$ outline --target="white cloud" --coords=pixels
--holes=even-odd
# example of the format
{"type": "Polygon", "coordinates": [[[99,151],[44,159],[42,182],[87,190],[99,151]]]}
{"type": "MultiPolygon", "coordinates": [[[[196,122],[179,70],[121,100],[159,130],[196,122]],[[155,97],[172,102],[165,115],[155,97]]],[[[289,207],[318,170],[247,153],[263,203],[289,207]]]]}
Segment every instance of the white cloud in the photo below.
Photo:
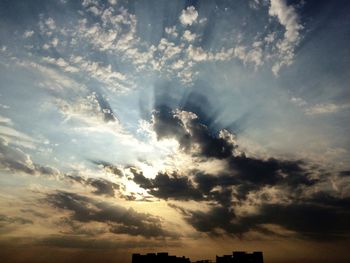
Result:
{"type": "Polygon", "coordinates": [[[55,103],[64,117],[66,121],[70,119],[77,119],[87,124],[90,123],[90,124],[103,123],[103,113],[99,104],[96,97],[95,92],[85,97],[77,98],[72,102],[68,101],[64,99],[55,99],[55,103]]]}
{"type": "Polygon", "coordinates": [[[53,167],[45,166],[40,165],[33,162],[29,154],[26,153],[19,148],[14,146],[5,139],[0,136],[0,168],[9,171],[16,173],[23,173],[33,175],[41,175],[57,177],[61,175],[59,170],[53,167]]]}
{"type": "Polygon", "coordinates": [[[24,32],[23,36],[24,38],[28,38],[34,35],[34,31],[32,30],[28,30],[24,32]]]}
{"type": "Polygon", "coordinates": [[[311,116],[327,114],[335,113],[350,108],[350,104],[344,104],[324,103],[320,103],[312,105],[308,104],[304,99],[297,97],[293,97],[289,100],[302,109],[306,115],[311,116]]]}
{"type": "Polygon", "coordinates": [[[264,39],[265,42],[269,44],[274,42],[274,41],[276,37],[276,33],[275,32],[271,32],[273,33],[268,34],[264,39]]]}
{"type": "Polygon", "coordinates": [[[263,51],[261,47],[262,43],[258,41],[255,41],[250,48],[246,46],[240,45],[239,45],[234,48],[223,50],[220,52],[215,54],[215,58],[218,60],[228,60],[233,58],[237,58],[242,61],[245,65],[252,65],[256,68],[259,66],[263,65],[264,61],[263,60],[263,51]]]}
{"type": "Polygon", "coordinates": [[[17,148],[11,147],[7,141],[0,137],[0,147],[1,151],[0,156],[0,167],[4,169],[17,171],[22,171],[30,174],[34,173],[34,166],[32,161],[29,156],[29,155],[26,154],[21,150],[17,148]]]}
{"type": "MultiPolygon", "coordinates": [[[[76,49],[81,42],[86,42],[92,48],[91,52],[98,51],[105,53],[111,58],[120,59],[122,63],[128,63],[133,66],[136,72],[160,72],[168,77],[175,76],[188,85],[198,73],[194,71],[197,63],[220,61],[228,61],[235,58],[241,60],[244,65],[252,66],[256,69],[264,64],[265,60],[271,58],[264,52],[266,43],[274,42],[277,34],[273,32],[261,39],[257,38],[250,44],[240,44],[234,47],[217,50],[207,50],[199,45],[193,44],[200,36],[188,30],[177,31],[176,25],[164,28],[166,35],[157,45],[152,45],[137,36],[137,17],[124,8],[115,9],[111,6],[104,7],[93,0],[86,0],[82,3],[85,8],[82,12],[83,17],[73,29],[62,27],[50,32],[55,36],[50,42],[44,44],[44,48],[48,49],[55,45],[65,49],[63,42],[53,42],[53,39],[65,39],[70,36],[72,40],[67,44],[76,49]],[[92,7],[96,7],[100,12],[94,20],[91,16],[85,15],[92,7]],[[180,35],[181,39],[179,43],[173,40],[180,35]]],[[[83,61],[74,61],[73,57],[82,56],[73,54],[70,59],[66,59],[67,65],[58,61],[53,62],[67,73],[86,72],[88,76],[93,77],[106,84],[108,88],[116,90],[127,90],[126,86],[134,86],[128,83],[135,81],[135,74],[129,74],[122,79],[118,78],[118,74],[111,69],[101,61],[89,61],[87,56],[83,61]]],[[[191,25],[199,20],[198,11],[192,5],[181,11],[179,20],[184,25],[191,25]]],[[[286,41],[277,42],[279,52],[277,56],[281,57],[274,67],[274,71],[278,72],[280,66],[292,57],[286,41]]],[[[286,23],[282,16],[276,11],[270,12],[281,18],[282,23],[286,23]]],[[[47,34],[47,27],[44,28],[42,33],[47,34]]],[[[43,19],[42,24],[53,24],[47,23],[43,19]]]]}
{"type": "Polygon", "coordinates": [[[192,33],[188,30],[185,30],[183,34],[183,35],[182,39],[189,42],[193,42],[196,38],[198,36],[194,33],[192,33]]]}
{"type": "Polygon", "coordinates": [[[163,59],[167,60],[178,54],[182,51],[181,47],[175,45],[175,43],[171,42],[164,38],[162,38],[158,46],[158,50],[162,52],[163,55],[163,59]]]}
{"type": "Polygon", "coordinates": [[[279,61],[274,64],[272,68],[273,73],[277,76],[281,67],[285,65],[289,65],[293,62],[294,54],[294,49],[298,44],[300,40],[300,31],[303,27],[300,23],[298,15],[294,7],[290,5],[288,6],[285,0],[270,0],[269,15],[277,18],[279,22],[285,29],[284,38],[278,42],[276,46],[279,52],[279,61]]]}
{"type": "Polygon", "coordinates": [[[260,0],[250,0],[249,3],[250,8],[255,9],[259,9],[260,2],[258,1],[260,0]]]}
{"type": "Polygon", "coordinates": [[[95,6],[93,6],[87,9],[96,16],[100,15],[102,13],[101,10],[100,10],[95,6]]]}
{"type": "Polygon", "coordinates": [[[10,107],[8,105],[2,104],[0,102],[0,108],[5,109],[9,109],[10,107]]]}
{"type": "Polygon", "coordinates": [[[108,0],[108,2],[112,5],[116,5],[117,4],[117,0],[108,0]]]}
{"type": "Polygon", "coordinates": [[[176,70],[183,68],[185,64],[183,60],[178,60],[174,63],[173,63],[172,67],[175,71],[176,70]]]}
{"type": "Polygon", "coordinates": [[[0,115],[0,139],[4,140],[15,145],[33,149],[35,148],[35,144],[39,142],[27,134],[26,134],[15,129],[13,121],[9,118],[0,115]]]}
{"type": "Polygon", "coordinates": [[[177,37],[178,35],[178,33],[176,31],[176,26],[172,26],[174,27],[167,27],[165,28],[165,32],[169,35],[174,36],[172,37],[177,37]]]}
{"type": "Polygon", "coordinates": [[[207,22],[209,20],[206,18],[202,18],[199,20],[199,24],[203,24],[207,22]]]}
{"type": "Polygon", "coordinates": [[[56,29],[56,25],[54,20],[52,18],[48,18],[45,22],[46,26],[51,30],[55,30],[56,29]]]}
{"type": "Polygon", "coordinates": [[[79,69],[75,67],[70,66],[68,62],[61,58],[56,59],[49,57],[43,57],[42,59],[43,61],[51,64],[56,65],[63,69],[66,72],[79,72],[79,69]]]}
{"type": "Polygon", "coordinates": [[[292,43],[298,41],[300,36],[299,31],[302,27],[299,23],[299,18],[293,6],[288,6],[285,0],[272,0],[270,1],[270,5],[269,14],[272,16],[276,16],[278,19],[281,25],[285,26],[285,38],[287,41],[292,43]]]}
{"type": "Polygon", "coordinates": [[[188,56],[188,57],[193,60],[197,62],[204,61],[208,60],[211,56],[210,56],[211,54],[206,52],[200,47],[193,47],[191,44],[187,50],[188,56]]]}
{"type": "Polygon", "coordinates": [[[131,79],[128,80],[128,84],[124,83],[127,79],[126,75],[112,69],[111,65],[105,66],[98,62],[94,61],[87,60],[80,56],[76,56],[72,55],[69,59],[69,61],[67,61],[62,58],[55,59],[50,57],[46,57],[42,58],[43,61],[51,64],[60,67],[63,71],[71,73],[76,73],[83,72],[88,73],[87,75],[105,84],[107,88],[113,91],[124,92],[130,89],[134,85],[131,79]]]}
{"type": "Polygon", "coordinates": [[[53,47],[57,47],[57,46],[59,42],[60,41],[56,38],[54,38],[51,42],[51,43],[53,47]]]}
{"type": "Polygon", "coordinates": [[[49,46],[46,42],[42,47],[44,50],[48,50],[50,48],[50,44],[49,46]]]}
{"type": "Polygon", "coordinates": [[[3,124],[8,125],[12,125],[13,124],[11,119],[0,115],[0,125],[3,124]]]}
{"type": "Polygon", "coordinates": [[[261,42],[254,42],[253,44],[253,48],[247,53],[245,58],[244,61],[246,63],[251,63],[255,65],[255,67],[260,66],[263,64],[263,52],[261,46],[261,42]]]}
{"type": "Polygon", "coordinates": [[[329,114],[338,112],[342,110],[350,108],[350,105],[348,104],[339,105],[331,103],[327,103],[323,104],[317,104],[306,109],[305,111],[306,115],[314,115],[329,114]]]}
{"type": "Polygon", "coordinates": [[[188,6],[184,11],[183,9],[179,18],[181,23],[181,24],[186,25],[191,25],[196,21],[198,17],[198,13],[195,8],[194,6],[188,6]]]}
{"type": "MultiPolygon", "coordinates": [[[[14,61],[16,65],[24,68],[33,72],[41,75],[41,79],[37,82],[38,86],[49,90],[55,94],[58,94],[64,91],[72,91],[79,92],[85,89],[84,85],[81,84],[64,74],[62,74],[56,70],[46,66],[48,65],[43,65],[33,62],[22,60],[15,58],[14,61]]],[[[45,61],[45,58],[42,59],[45,61]]],[[[54,61],[54,59],[51,60],[54,61]]]]}
{"type": "Polygon", "coordinates": [[[292,103],[296,104],[297,106],[302,107],[306,105],[307,105],[307,103],[304,99],[297,97],[293,97],[290,99],[292,103]]]}

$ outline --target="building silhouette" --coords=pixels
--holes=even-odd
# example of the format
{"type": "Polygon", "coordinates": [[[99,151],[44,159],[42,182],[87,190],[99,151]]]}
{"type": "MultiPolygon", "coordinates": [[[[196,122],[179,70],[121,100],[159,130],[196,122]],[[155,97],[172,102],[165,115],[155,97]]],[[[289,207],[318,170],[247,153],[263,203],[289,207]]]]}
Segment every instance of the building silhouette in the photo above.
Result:
{"type": "Polygon", "coordinates": [[[190,259],[183,256],[183,257],[170,256],[168,253],[149,253],[145,255],[137,254],[133,254],[132,257],[132,263],[190,263],[190,259]]]}
{"type": "MultiPolygon", "coordinates": [[[[191,263],[190,259],[183,256],[181,257],[172,256],[165,252],[161,253],[148,253],[144,255],[138,254],[132,254],[132,263],[191,263]]],[[[263,258],[263,253],[257,251],[250,253],[239,251],[235,251],[230,255],[216,256],[216,263],[264,263],[263,258]]],[[[194,263],[212,263],[212,261],[208,260],[201,260],[194,263]]]]}
{"type": "Polygon", "coordinates": [[[263,263],[263,253],[261,252],[246,253],[246,252],[237,251],[230,255],[225,255],[221,257],[220,256],[216,256],[216,263],[263,263]]]}

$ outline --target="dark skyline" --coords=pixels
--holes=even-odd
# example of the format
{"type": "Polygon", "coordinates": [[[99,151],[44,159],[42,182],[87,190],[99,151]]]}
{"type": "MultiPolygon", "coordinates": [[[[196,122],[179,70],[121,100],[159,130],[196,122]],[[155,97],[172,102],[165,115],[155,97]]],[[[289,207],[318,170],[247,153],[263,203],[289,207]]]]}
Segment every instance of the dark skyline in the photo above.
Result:
{"type": "Polygon", "coordinates": [[[204,259],[195,261],[191,261],[190,258],[183,256],[179,256],[171,255],[167,252],[162,252],[141,254],[137,253],[132,254],[131,263],[192,263],[190,262],[197,263],[213,263],[211,262],[220,263],[264,263],[263,252],[259,251],[255,251],[251,253],[244,251],[233,251],[232,254],[220,256],[216,255],[215,261],[204,259]]]}

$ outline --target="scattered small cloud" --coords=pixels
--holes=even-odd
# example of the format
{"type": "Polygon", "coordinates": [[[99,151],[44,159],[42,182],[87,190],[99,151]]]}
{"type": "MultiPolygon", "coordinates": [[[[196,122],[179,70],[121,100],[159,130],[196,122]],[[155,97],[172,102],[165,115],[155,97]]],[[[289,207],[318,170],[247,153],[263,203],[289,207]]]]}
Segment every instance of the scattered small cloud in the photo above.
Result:
{"type": "Polygon", "coordinates": [[[198,13],[194,6],[190,6],[183,10],[182,10],[181,14],[179,18],[181,24],[186,26],[186,25],[190,26],[191,25],[196,21],[198,17],[198,13]]]}
{"type": "Polygon", "coordinates": [[[23,37],[25,38],[29,38],[34,35],[34,31],[32,30],[28,30],[24,32],[23,37]]]}

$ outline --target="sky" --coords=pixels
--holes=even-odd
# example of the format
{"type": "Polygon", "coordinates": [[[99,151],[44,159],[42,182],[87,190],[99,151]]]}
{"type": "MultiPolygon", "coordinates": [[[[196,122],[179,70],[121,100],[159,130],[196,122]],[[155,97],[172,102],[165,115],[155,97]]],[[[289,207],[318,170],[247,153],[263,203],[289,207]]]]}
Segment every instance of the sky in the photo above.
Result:
{"type": "Polygon", "coordinates": [[[350,239],[350,7],[350,1],[302,0],[206,0],[200,1],[124,0],[46,0],[0,0],[0,257],[4,263],[35,262],[71,263],[82,262],[131,263],[131,253],[166,252],[193,260],[214,259],[216,255],[230,254],[233,250],[264,251],[265,262],[276,263],[349,262],[348,247],[350,239]]]}

